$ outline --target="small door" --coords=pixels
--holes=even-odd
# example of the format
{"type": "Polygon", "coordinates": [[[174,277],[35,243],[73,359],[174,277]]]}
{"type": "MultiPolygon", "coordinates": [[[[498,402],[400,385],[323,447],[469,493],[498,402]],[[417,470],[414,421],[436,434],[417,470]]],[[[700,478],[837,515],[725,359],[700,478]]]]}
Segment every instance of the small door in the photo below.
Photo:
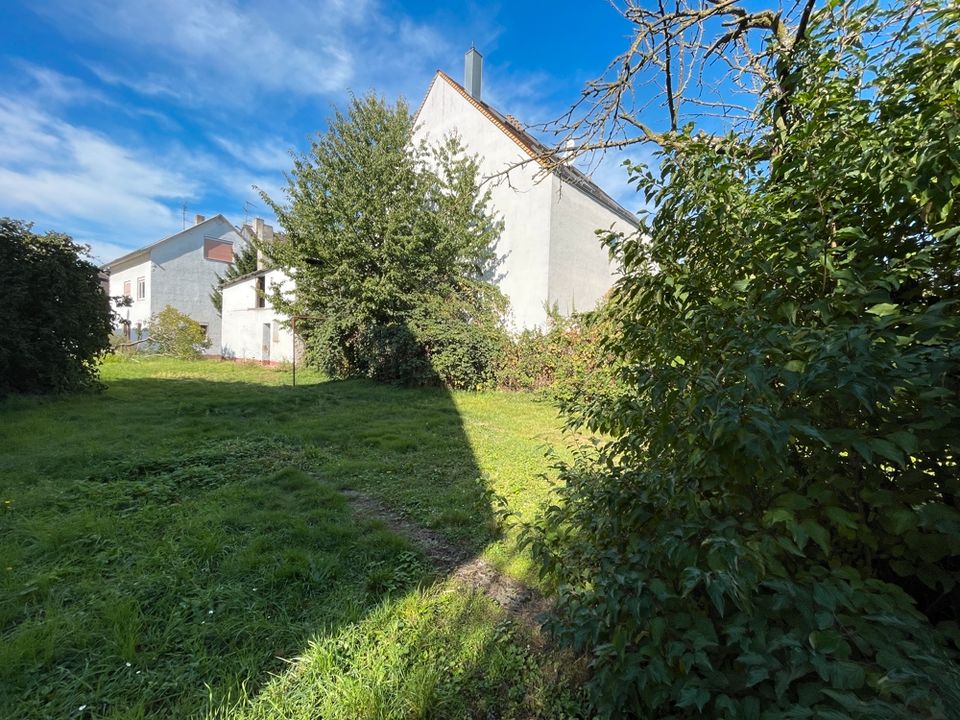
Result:
{"type": "Polygon", "coordinates": [[[270,362],[271,331],[271,323],[263,323],[262,350],[261,358],[263,362],[270,362]]]}

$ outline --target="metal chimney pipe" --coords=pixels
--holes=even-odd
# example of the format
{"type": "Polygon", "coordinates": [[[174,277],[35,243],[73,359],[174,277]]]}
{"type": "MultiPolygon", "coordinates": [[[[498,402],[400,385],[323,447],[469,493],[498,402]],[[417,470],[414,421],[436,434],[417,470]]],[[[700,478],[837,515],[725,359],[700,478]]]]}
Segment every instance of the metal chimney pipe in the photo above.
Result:
{"type": "Polygon", "coordinates": [[[478,101],[481,100],[483,56],[472,46],[465,55],[465,72],[464,87],[469,95],[478,101]]]}

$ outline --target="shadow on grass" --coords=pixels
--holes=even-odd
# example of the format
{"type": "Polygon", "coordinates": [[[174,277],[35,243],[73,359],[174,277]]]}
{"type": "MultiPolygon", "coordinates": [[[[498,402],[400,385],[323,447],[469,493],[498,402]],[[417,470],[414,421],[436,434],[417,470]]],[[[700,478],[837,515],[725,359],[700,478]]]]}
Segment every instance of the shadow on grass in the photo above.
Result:
{"type": "MultiPolygon", "coordinates": [[[[0,544],[5,562],[0,579],[0,715],[12,717],[185,717],[229,706],[229,698],[257,696],[261,685],[296,655],[336,686],[358,675],[349,637],[361,637],[356,651],[387,653],[365,681],[374,695],[356,695],[358,702],[396,703],[395,717],[420,716],[410,704],[415,695],[435,704],[458,694],[456,683],[426,681],[441,669],[428,658],[442,657],[481,694],[504,685],[497,673],[511,671],[510,662],[494,663],[491,657],[514,646],[484,599],[458,597],[445,586],[430,588],[431,574],[420,550],[373,518],[354,517],[339,490],[358,488],[454,541],[479,551],[496,537],[496,525],[485,485],[451,396],[443,390],[408,390],[362,382],[321,383],[295,388],[199,379],[144,378],[113,380],[104,394],[56,400],[20,399],[0,406],[0,501],[10,501],[0,516],[0,544]],[[398,694],[389,668],[403,669],[404,678],[424,676],[410,686],[433,689],[398,694]],[[456,612],[432,626],[422,623],[445,607],[456,612]],[[393,652],[407,658],[405,666],[389,659],[393,652]],[[476,679],[492,667],[489,684],[476,679]],[[405,617],[417,631],[403,634],[405,617]]],[[[304,689],[302,717],[316,717],[318,701],[304,689]]]]}

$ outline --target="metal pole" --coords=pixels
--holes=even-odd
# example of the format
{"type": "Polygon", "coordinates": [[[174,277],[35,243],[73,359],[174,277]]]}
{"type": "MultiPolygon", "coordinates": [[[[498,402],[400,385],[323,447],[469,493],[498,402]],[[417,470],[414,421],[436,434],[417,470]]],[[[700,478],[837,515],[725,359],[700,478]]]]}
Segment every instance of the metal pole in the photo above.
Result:
{"type": "Polygon", "coordinates": [[[296,320],[296,316],[292,316],[292,359],[293,387],[296,387],[296,320]]]}

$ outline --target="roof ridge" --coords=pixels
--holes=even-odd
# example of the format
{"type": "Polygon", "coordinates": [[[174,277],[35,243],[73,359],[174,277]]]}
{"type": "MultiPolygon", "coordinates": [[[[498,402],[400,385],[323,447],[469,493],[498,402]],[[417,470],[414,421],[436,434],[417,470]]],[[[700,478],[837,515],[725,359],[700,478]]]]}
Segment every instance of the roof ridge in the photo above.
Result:
{"type": "Polygon", "coordinates": [[[222,219],[225,222],[236,232],[238,231],[222,213],[218,213],[212,216],[181,230],[166,236],[158,240],[131,251],[108,262],[101,266],[103,269],[119,263],[137,255],[150,250],[186,232],[218,218],[222,219]]]}
{"type": "Polygon", "coordinates": [[[447,73],[438,69],[424,97],[416,116],[417,119],[438,77],[443,78],[446,82],[506,135],[544,169],[557,176],[560,180],[582,191],[634,226],[638,225],[635,215],[622,206],[583,172],[574,166],[566,164],[554,165],[546,159],[550,151],[538,140],[526,131],[512,126],[500,117],[501,113],[486,103],[471,96],[464,87],[451,78],[447,73]]]}

